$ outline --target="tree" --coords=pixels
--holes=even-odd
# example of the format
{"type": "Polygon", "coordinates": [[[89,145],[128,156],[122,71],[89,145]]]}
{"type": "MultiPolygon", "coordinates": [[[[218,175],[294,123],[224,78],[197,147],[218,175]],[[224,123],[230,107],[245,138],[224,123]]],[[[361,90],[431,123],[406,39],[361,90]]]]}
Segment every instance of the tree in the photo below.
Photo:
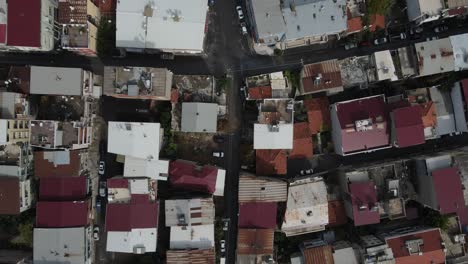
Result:
{"type": "Polygon", "coordinates": [[[97,37],[97,41],[96,45],[97,53],[100,57],[110,56],[115,48],[115,35],[116,29],[115,24],[113,21],[109,20],[104,17],[102,17],[98,28],[97,37]]]}
{"type": "Polygon", "coordinates": [[[439,228],[443,230],[447,230],[449,226],[449,217],[445,215],[441,215],[439,212],[429,209],[425,209],[427,210],[423,218],[424,223],[431,226],[439,228]]]}
{"type": "Polygon", "coordinates": [[[368,0],[367,3],[367,13],[370,14],[376,14],[383,15],[385,16],[388,12],[393,3],[392,0],[368,0]]]}

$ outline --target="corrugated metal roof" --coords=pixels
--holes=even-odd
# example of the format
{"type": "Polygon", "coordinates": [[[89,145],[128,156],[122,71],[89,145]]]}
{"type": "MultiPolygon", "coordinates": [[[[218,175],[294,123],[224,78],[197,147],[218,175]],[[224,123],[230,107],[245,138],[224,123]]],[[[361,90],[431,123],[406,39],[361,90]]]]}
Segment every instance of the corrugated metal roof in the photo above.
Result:
{"type": "Polygon", "coordinates": [[[301,73],[303,90],[303,93],[317,92],[332,89],[342,89],[342,84],[341,71],[337,60],[331,60],[318,63],[305,65],[301,73]]]}
{"type": "Polygon", "coordinates": [[[238,226],[241,228],[276,228],[277,208],[277,202],[250,202],[248,203],[239,203],[239,221],[238,226]]]}
{"type": "Polygon", "coordinates": [[[40,180],[40,189],[39,196],[41,200],[80,200],[86,198],[88,188],[87,183],[87,179],[84,175],[80,177],[64,177],[44,178],[40,180]]]}
{"type": "Polygon", "coordinates": [[[37,47],[41,47],[41,0],[17,0],[13,1],[8,1],[7,30],[7,45],[10,46],[37,47]]]}
{"type": "Polygon", "coordinates": [[[237,250],[237,254],[242,255],[272,255],[273,253],[274,229],[239,229],[238,232],[237,250]]]}
{"type": "Polygon", "coordinates": [[[329,245],[325,246],[323,246],[311,248],[304,249],[303,253],[304,259],[304,263],[307,264],[334,264],[334,261],[332,251],[332,247],[329,245]]]}
{"type": "Polygon", "coordinates": [[[166,263],[169,264],[215,264],[215,255],[214,248],[209,249],[197,250],[168,250],[166,253],[166,263]]]}
{"type": "Polygon", "coordinates": [[[88,201],[78,201],[56,202],[49,202],[41,201],[37,203],[36,208],[36,227],[73,227],[86,226],[89,222],[89,217],[88,210],[90,206],[90,202],[88,201]]]}
{"type": "Polygon", "coordinates": [[[252,202],[256,201],[263,202],[279,202],[287,200],[287,183],[281,180],[262,177],[248,176],[241,176],[239,183],[239,202],[252,202]]]}
{"type": "Polygon", "coordinates": [[[80,153],[77,149],[73,151],[34,151],[34,160],[35,164],[34,168],[35,172],[35,176],[39,178],[54,177],[75,177],[79,176],[80,168],[80,153]],[[64,153],[64,154],[69,156],[69,164],[60,163],[56,159],[60,153],[64,153]]]}
{"type": "Polygon", "coordinates": [[[127,232],[133,229],[142,228],[157,228],[158,224],[158,203],[134,204],[126,204],[115,203],[107,205],[106,218],[106,231],[120,231],[127,232]]]}
{"type": "Polygon", "coordinates": [[[177,160],[170,163],[169,170],[169,179],[172,185],[177,188],[187,189],[191,190],[205,192],[212,194],[215,192],[216,183],[218,172],[218,168],[211,166],[204,166],[200,168],[194,163],[189,161],[181,160],[177,160]]]}

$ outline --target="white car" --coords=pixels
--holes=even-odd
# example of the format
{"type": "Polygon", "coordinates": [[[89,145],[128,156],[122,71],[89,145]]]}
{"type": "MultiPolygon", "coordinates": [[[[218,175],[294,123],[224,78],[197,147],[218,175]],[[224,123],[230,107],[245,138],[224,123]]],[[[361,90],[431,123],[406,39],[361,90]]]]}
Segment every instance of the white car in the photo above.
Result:
{"type": "Polygon", "coordinates": [[[99,227],[95,226],[97,227],[94,227],[93,232],[93,237],[95,241],[98,241],[99,239],[99,227]]]}
{"type": "Polygon", "coordinates": [[[220,243],[220,250],[223,254],[225,251],[225,240],[221,240],[220,243]]]}
{"type": "Polygon", "coordinates": [[[104,161],[100,161],[99,163],[99,167],[98,172],[100,175],[104,175],[105,171],[105,163],[104,161]]]}
{"type": "Polygon", "coordinates": [[[349,50],[357,47],[357,43],[351,42],[350,43],[346,43],[344,47],[346,49],[344,50],[349,50]]]}
{"type": "Polygon", "coordinates": [[[224,231],[228,231],[229,222],[228,221],[224,221],[223,230],[224,231]]]}
{"type": "Polygon", "coordinates": [[[242,20],[244,17],[243,10],[242,12],[242,7],[240,6],[236,6],[236,9],[238,14],[239,20],[242,20]]]}
{"type": "Polygon", "coordinates": [[[246,25],[243,21],[240,25],[241,25],[241,32],[243,35],[247,35],[248,33],[246,25]]]}
{"type": "Polygon", "coordinates": [[[99,183],[99,195],[102,197],[106,197],[106,182],[102,181],[100,182],[99,183]]]}
{"type": "Polygon", "coordinates": [[[223,158],[224,156],[224,152],[220,151],[214,151],[213,154],[214,157],[223,158]]]}

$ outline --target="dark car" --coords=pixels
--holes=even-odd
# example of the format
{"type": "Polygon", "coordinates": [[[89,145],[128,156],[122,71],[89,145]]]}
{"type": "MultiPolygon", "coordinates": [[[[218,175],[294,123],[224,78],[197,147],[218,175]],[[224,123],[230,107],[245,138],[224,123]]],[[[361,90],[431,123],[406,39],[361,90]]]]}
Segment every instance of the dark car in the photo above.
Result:
{"type": "Polygon", "coordinates": [[[101,156],[104,156],[106,154],[107,150],[107,142],[105,140],[101,140],[99,144],[99,152],[101,156]]]}
{"type": "Polygon", "coordinates": [[[214,6],[215,2],[215,0],[208,0],[208,5],[210,6],[214,6]]]}
{"type": "Polygon", "coordinates": [[[386,37],[382,37],[382,38],[375,39],[374,41],[374,45],[380,45],[384,44],[388,42],[388,39],[386,37]]]}
{"type": "Polygon", "coordinates": [[[435,27],[434,30],[435,33],[439,33],[443,32],[448,31],[449,27],[448,29],[448,26],[437,26],[439,27],[435,27]]]}

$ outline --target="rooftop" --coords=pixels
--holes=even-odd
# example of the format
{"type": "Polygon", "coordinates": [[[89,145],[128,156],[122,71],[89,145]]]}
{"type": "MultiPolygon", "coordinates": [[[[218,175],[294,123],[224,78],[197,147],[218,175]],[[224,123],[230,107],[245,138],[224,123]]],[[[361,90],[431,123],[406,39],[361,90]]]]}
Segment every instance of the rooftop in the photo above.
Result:
{"type": "Polygon", "coordinates": [[[304,264],[334,264],[333,251],[333,250],[332,246],[328,245],[324,246],[314,247],[307,248],[303,250],[304,264]]]}
{"type": "Polygon", "coordinates": [[[273,255],[273,245],[274,229],[239,229],[238,233],[237,248],[237,255],[273,255]]]}
{"type": "Polygon", "coordinates": [[[170,162],[169,173],[169,178],[173,187],[202,192],[223,196],[223,193],[219,194],[217,193],[222,189],[224,189],[224,184],[225,170],[219,169],[216,167],[208,165],[201,167],[192,162],[183,160],[178,160],[170,162]]]}
{"type": "Polygon", "coordinates": [[[380,222],[380,217],[378,209],[377,193],[376,191],[375,184],[371,181],[366,182],[358,182],[350,183],[348,188],[349,188],[350,197],[352,205],[353,217],[355,227],[356,226],[375,224],[380,222]]]}
{"type": "Polygon", "coordinates": [[[106,231],[109,232],[115,231],[118,232],[130,232],[135,229],[146,229],[157,228],[158,224],[158,203],[152,203],[148,201],[147,203],[142,202],[134,203],[110,203],[107,205],[106,216],[106,231]]]}
{"type": "Polygon", "coordinates": [[[20,213],[20,185],[18,177],[12,177],[2,176],[0,179],[0,195],[3,199],[0,199],[0,215],[16,215],[20,213]]]}
{"type": "Polygon", "coordinates": [[[213,248],[210,249],[205,249],[183,250],[170,250],[166,251],[166,264],[191,264],[198,263],[215,264],[215,253],[213,248]]]}
{"type": "Polygon", "coordinates": [[[206,20],[208,8],[206,1],[202,0],[191,1],[189,5],[185,0],[141,1],[137,3],[130,0],[122,0],[117,2],[116,43],[116,47],[146,49],[153,49],[202,52],[205,33],[206,20]]]}
{"type": "Polygon", "coordinates": [[[442,244],[441,234],[439,229],[429,229],[427,230],[414,232],[386,238],[386,242],[393,252],[397,264],[398,263],[404,264],[417,263],[434,263],[438,264],[445,263],[445,255],[442,244]]]}
{"type": "Polygon", "coordinates": [[[375,52],[374,55],[377,73],[377,77],[379,81],[385,80],[389,80],[394,81],[398,80],[398,76],[397,76],[395,67],[390,50],[385,50],[383,51],[375,52]]]}
{"type": "Polygon", "coordinates": [[[144,203],[144,204],[153,202],[156,200],[157,186],[157,182],[158,181],[144,177],[134,178],[112,177],[114,178],[107,179],[107,198],[109,203],[144,203]]]}
{"type": "Polygon", "coordinates": [[[312,134],[310,131],[308,122],[302,122],[300,123],[295,123],[294,125],[293,148],[291,152],[290,150],[289,157],[291,159],[296,159],[305,158],[310,159],[313,155],[312,134]]]}
{"type": "Polygon", "coordinates": [[[439,211],[443,214],[448,214],[458,212],[461,208],[465,206],[464,196],[463,193],[461,179],[457,168],[451,167],[449,168],[438,169],[432,171],[433,184],[438,206],[439,211]]]}
{"type": "Polygon", "coordinates": [[[182,111],[181,132],[217,132],[217,121],[218,105],[214,103],[183,102],[182,105],[182,111]]]}
{"type": "Polygon", "coordinates": [[[304,99],[304,106],[306,107],[307,111],[309,128],[312,134],[316,134],[319,132],[329,130],[331,126],[330,112],[329,105],[328,97],[318,97],[320,98],[304,99]]]}
{"type": "Polygon", "coordinates": [[[424,128],[422,120],[422,111],[420,106],[416,105],[396,109],[391,113],[395,136],[395,144],[399,147],[405,147],[417,145],[425,143],[424,128]]]}
{"type": "Polygon", "coordinates": [[[440,136],[450,134],[456,132],[456,127],[452,100],[449,92],[439,89],[439,87],[431,87],[429,89],[431,98],[434,103],[437,116],[437,120],[436,131],[437,135],[440,136]]]}
{"type": "MultiPolygon", "coordinates": [[[[459,35],[454,35],[449,37],[451,44],[453,48],[455,64],[455,71],[458,71],[468,69],[468,51],[465,44],[468,42],[468,34],[461,34],[459,35]]],[[[467,5],[468,7],[468,3],[467,1],[467,5]]]]}
{"type": "Polygon", "coordinates": [[[87,12],[87,0],[73,0],[71,1],[59,1],[58,6],[58,22],[61,24],[84,24],[88,21],[87,12]]]}
{"type": "Polygon", "coordinates": [[[257,228],[266,229],[270,228],[272,229],[276,228],[277,210],[277,202],[248,202],[244,203],[239,203],[239,222],[238,224],[239,228],[257,228]]]}
{"type": "Polygon", "coordinates": [[[325,183],[322,178],[307,178],[309,179],[300,180],[290,183],[286,210],[283,223],[281,229],[287,236],[290,236],[315,232],[323,230],[328,223],[328,210],[327,189],[325,183]]]}
{"type": "Polygon", "coordinates": [[[329,217],[328,226],[332,227],[346,224],[348,220],[346,214],[344,204],[344,202],[340,200],[334,200],[328,202],[328,215],[329,217]]]}
{"type": "Polygon", "coordinates": [[[272,125],[268,124],[254,124],[254,149],[258,150],[269,149],[293,149],[293,131],[294,129],[293,124],[284,124],[280,123],[272,125]]]}
{"type": "Polygon", "coordinates": [[[71,151],[34,151],[34,162],[35,176],[39,178],[56,177],[75,177],[80,176],[80,152],[76,150],[71,151]]]}
{"type": "Polygon", "coordinates": [[[427,17],[434,17],[438,18],[443,8],[443,2],[440,0],[407,0],[406,2],[408,7],[407,9],[408,17],[410,21],[416,20],[427,17]]]}
{"type": "Polygon", "coordinates": [[[417,43],[415,45],[417,56],[419,68],[419,72],[420,76],[426,76],[446,72],[450,72],[455,70],[454,59],[452,46],[449,38],[444,38],[435,40],[417,43]]]}
{"type": "Polygon", "coordinates": [[[241,175],[239,182],[239,202],[285,202],[287,199],[287,183],[281,180],[263,177],[259,177],[247,175],[241,175]]]}
{"type": "Polygon", "coordinates": [[[41,0],[17,0],[15,1],[8,1],[7,28],[7,46],[33,47],[41,47],[41,0]]]}
{"type": "Polygon", "coordinates": [[[30,88],[30,94],[55,95],[67,95],[74,96],[72,95],[80,96],[83,91],[84,82],[83,77],[83,70],[79,68],[48,67],[38,66],[31,66],[31,74],[30,81],[32,84],[30,88]]]}
{"type": "Polygon", "coordinates": [[[287,172],[287,152],[284,150],[274,149],[276,150],[260,149],[255,151],[256,155],[256,173],[259,175],[265,175],[263,176],[272,175],[285,175],[287,172]]]}
{"type": "Polygon", "coordinates": [[[213,200],[210,198],[183,200],[165,200],[165,222],[166,226],[185,226],[200,225],[213,224],[214,220],[215,210],[213,200]]]}
{"type": "Polygon", "coordinates": [[[291,89],[289,86],[288,81],[282,72],[274,72],[274,73],[251,76],[246,78],[247,87],[248,91],[248,99],[253,100],[265,99],[272,98],[288,98],[291,89]]]}
{"type": "Polygon", "coordinates": [[[189,227],[183,226],[172,226],[170,230],[170,249],[207,249],[215,247],[214,234],[214,224],[208,224],[206,225],[193,225],[189,227]]]}
{"type": "Polygon", "coordinates": [[[57,202],[47,201],[39,201],[36,205],[36,227],[50,228],[55,227],[61,228],[66,227],[74,227],[85,226],[89,224],[89,216],[90,206],[91,206],[89,201],[61,201],[57,202]]]}
{"type": "MultiPolygon", "coordinates": [[[[301,90],[302,94],[319,92],[325,91],[330,94],[331,93],[335,93],[343,91],[343,87],[340,68],[338,60],[331,60],[318,63],[305,65],[304,66],[301,72],[301,90]]],[[[322,2],[328,2],[327,0],[322,2]]]]}
{"type": "Polygon", "coordinates": [[[385,100],[383,95],[374,96],[336,103],[332,108],[332,114],[335,149],[338,153],[349,154],[356,152],[388,147],[390,142],[389,130],[387,122],[387,114],[385,100]]]}
{"type": "Polygon", "coordinates": [[[88,186],[87,177],[83,176],[79,177],[52,177],[42,178],[40,181],[39,199],[44,200],[49,200],[47,201],[59,200],[63,201],[68,200],[80,200],[85,198],[88,192],[88,186]]]}

